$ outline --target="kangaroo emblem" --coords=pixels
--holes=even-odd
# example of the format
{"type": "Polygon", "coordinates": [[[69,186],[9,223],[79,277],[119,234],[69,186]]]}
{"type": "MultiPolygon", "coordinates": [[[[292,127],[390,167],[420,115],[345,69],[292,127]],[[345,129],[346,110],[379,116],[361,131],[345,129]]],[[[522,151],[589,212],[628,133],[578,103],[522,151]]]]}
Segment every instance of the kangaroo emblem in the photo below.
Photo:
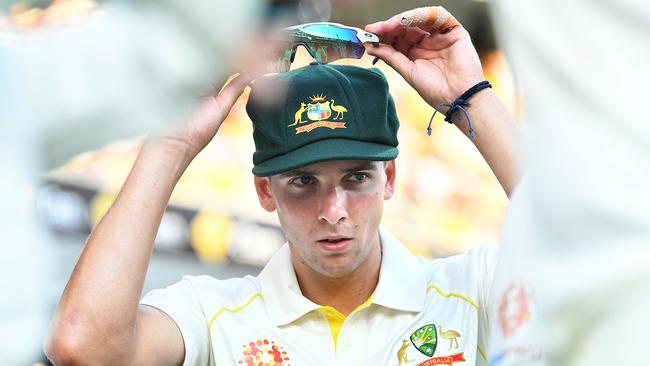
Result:
{"type": "Polygon", "coordinates": [[[403,343],[397,353],[398,361],[398,366],[400,366],[405,365],[414,360],[409,360],[407,355],[406,350],[410,345],[410,342],[406,340],[403,340],[403,343]]]}
{"type": "Polygon", "coordinates": [[[304,123],[304,121],[302,121],[302,114],[308,109],[306,104],[303,102],[301,102],[301,105],[299,109],[295,112],[294,119],[294,123],[287,126],[288,127],[294,126],[295,125],[299,123],[304,123]]]}

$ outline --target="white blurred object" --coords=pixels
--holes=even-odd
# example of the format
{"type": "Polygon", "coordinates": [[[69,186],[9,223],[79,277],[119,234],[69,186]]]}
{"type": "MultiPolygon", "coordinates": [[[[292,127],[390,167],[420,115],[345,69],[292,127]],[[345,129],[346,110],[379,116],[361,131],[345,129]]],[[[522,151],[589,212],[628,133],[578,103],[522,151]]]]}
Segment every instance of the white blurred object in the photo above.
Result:
{"type": "MultiPolygon", "coordinates": [[[[514,333],[506,338],[496,333],[492,343],[492,366],[534,364],[532,358],[514,356],[517,349],[544,346],[548,365],[646,365],[650,356],[650,332],[646,330],[650,320],[650,201],[650,122],[646,109],[650,76],[650,3],[644,0],[566,1],[531,1],[497,0],[494,5],[495,24],[504,48],[525,90],[529,136],[529,179],[513,199],[504,228],[502,264],[492,303],[498,306],[498,300],[514,282],[523,280],[531,285],[539,310],[531,319],[533,332],[514,333]]],[[[498,309],[493,309],[492,314],[498,317],[498,309]]]]}
{"type": "Polygon", "coordinates": [[[52,288],[52,277],[57,276],[52,239],[35,224],[32,199],[40,172],[77,153],[100,146],[118,137],[130,137],[153,131],[167,123],[181,120],[199,95],[213,81],[221,79],[234,70],[231,57],[240,43],[246,43],[256,26],[263,9],[261,0],[240,0],[236,2],[202,1],[159,0],[131,2],[109,2],[79,22],[23,32],[4,29],[0,35],[0,161],[3,177],[0,181],[2,238],[0,248],[0,366],[27,365],[39,360],[44,333],[52,306],[52,296],[61,290],[52,288]]]}
{"type": "Polygon", "coordinates": [[[298,20],[302,23],[317,22],[328,21],[331,19],[332,7],[330,0],[301,0],[298,4],[297,11],[298,9],[298,20]]]}
{"type": "Polygon", "coordinates": [[[261,12],[261,1],[249,0],[224,5],[220,2],[202,1],[189,3],[173,0],[166,1],[110,2],[77,22],[28,31],[17,31],[0,43],[0,53],[9,78],[2,81],[5,86],[3,101],[14,105],[15,115],[6,122],[13,123],[28,118],[31,123],[40,125],[46,138],[44,147],[52,164],[60,163],[75,153],[93,148],[117,138],[149,131],[165,123],[176,122],[186,114],[198,95],[205,92],[210,82],[218,81],[227,73],[236,72],[230,50],[247,42],[255,29],[261,12]]]}

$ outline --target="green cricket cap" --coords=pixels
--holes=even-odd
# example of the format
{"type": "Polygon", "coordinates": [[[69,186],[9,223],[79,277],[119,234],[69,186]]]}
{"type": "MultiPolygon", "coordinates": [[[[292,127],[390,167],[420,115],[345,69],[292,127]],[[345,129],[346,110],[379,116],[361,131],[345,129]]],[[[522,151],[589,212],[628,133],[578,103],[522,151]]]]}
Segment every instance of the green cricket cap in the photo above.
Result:
{"type": "Polygon", "coordinates": [[[394,102],[388,90],[388,83],[380,70],[375,68],[369,69],[345,65],[326,65],[313,64],[284,73],[260,77],[252,88],[246,108],[253,125],[253,134],[256,150],[253,156],[253,173],[257,176],[270,176],[316,163],[334,160],[361,160],[384,161],[395,159],[398,154],[397,132],[399,125],[394,102]],[[275,102],[269,103],[269,90],[278,90],[279,96],[275,96],[275,102]]]}

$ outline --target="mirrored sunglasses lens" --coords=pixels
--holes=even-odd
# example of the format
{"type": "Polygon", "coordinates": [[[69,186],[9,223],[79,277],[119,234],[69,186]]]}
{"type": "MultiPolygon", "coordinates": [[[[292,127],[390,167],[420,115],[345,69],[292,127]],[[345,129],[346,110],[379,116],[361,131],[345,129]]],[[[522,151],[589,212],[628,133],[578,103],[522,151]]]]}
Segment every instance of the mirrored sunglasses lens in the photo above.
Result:
{"type": "Polygon", "coordinates": [[[356,43],[361,44],[361,42],[358,38],[355,30],[344,28],[339,27],[334,25],[326,24],[313,24],[302,27],[298,29],[298,35],[301,32],[307,35],[333,40],[339,40],[343,41],[356,43]]]}
{"type": "Polygon", "coordinates": [[[318,41],[305,44],[305,46],[314,59],[320,64],[324,64],[347,58],[354,58],[358,59],[362,57],[365,51],[363,45],[352,43],[325,41],[318,41]]]}

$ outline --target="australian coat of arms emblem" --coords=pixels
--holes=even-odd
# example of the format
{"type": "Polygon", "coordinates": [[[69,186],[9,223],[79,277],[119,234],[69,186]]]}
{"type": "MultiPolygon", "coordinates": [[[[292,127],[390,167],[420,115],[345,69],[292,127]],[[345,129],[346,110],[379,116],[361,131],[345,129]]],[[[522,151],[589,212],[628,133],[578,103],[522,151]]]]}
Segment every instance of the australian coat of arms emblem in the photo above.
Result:
{"type": "Polygon", "coordinates": [[[343,121],[344,115],[348,112],[347,108],[342,105],[335,104],[335,98],[328,99],[326,95],[315,95],[309,98],[309,103],[301,102],[297,110],[294,114],[294,121],[286,127],[292,127],[298,125],[296,128],[296,134],[308,132],[320,127],[326,127],[331,129],[342,128],[346,128],[346,122],[343,121]],[[306,113],[307,119],[303,119],[306,113]],[[330,117],[333,117],[330,121],[330,117]]]}

